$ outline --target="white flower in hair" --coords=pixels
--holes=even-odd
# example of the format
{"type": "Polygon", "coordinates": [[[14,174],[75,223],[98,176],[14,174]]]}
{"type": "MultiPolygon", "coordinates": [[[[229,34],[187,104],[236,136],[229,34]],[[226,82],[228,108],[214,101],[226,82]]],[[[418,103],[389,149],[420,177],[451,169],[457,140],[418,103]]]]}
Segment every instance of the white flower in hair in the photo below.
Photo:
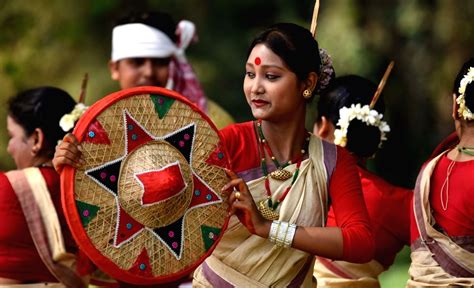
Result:
{"type": "Polygon", "coordinates": [[[87,109],[89,107],[81,103],[77,103],[71,113],[63,115],[60,120],[59,124],[63,131],[67,132],[71,130],[75,125],[75,123],[83,114],[87,109]]]}
{"type": "Polygon", "coordinates": [[[460,94],[456,99],[456,101],[459,106],[458,111],[458,115],[466,120],[472,120],[474,119],[474,115],[473,114],[470,110],[465,104],[465,93],[467,85],[474,81],[474,68],[470,67],[468,71],[461,81],[460,82],[460,86],[458,90],[459,94],[460,94]]]}
{"type": "Polygon", "coordinates": [[[388,124],[383,120],[382,122],[383,114],[379,113],[374,109],[370,109],[369,105],[360,106],[362,105],[358,103],[356,104],[352,104],[350,108],[346,107],[342,107],[339,111],[340,117],[337,124],[340,128],[335,130],[334,134],[335,138],[334,143],[344,148],[347,144],[347,134],[350,123],[352,120],[357,119],[365,123],[369,126],[379,127],[380,135],[381,133],[379,147],[381,147],[383,141],[387,140],[386,133],[390,132],[390,128],[388,124]]]}

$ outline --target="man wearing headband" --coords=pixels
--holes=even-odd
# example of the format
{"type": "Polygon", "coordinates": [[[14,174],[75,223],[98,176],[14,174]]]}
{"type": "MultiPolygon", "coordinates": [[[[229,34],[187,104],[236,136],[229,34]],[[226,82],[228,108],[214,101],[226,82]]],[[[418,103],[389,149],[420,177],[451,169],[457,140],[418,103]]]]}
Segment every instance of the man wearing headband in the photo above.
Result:
{"type": "Polygon", "coordinates": [[[196,37],[194,24],[188,20],[183,20],[176,24],[169,14],[157,12],[134,13],[125,18],[121,19],[113,29],[112,36],[112,51],[109,66],[112,79],[119,82],[121,89],[142,86],[157,86],[176,91],[183,95],[209,115],[219,129],[233,123],[232,117],[214,102],[206,98],[197,78],[185,56],[185,50],[196,37]]]}
{"type": "MultiPolygon", "coordinates": [[[[183,95],[209,115],[218,128],[222,128],[234,122],[231,116],[217,104],[206,98],[202,88],[191,66],[187,61],[185,54],[186,49],[196,37],[195,26],[192,22],[185,20],[180,21],[177,25],[169,14],[161,12],[148,12],[144,13],[133,13],[118,21],[112,32],[112,49],[109,67],[112,79],[119,82],[120,88],[124,89],[141,86],[157,86],[173,90],[183,95]]],[[[105,285],[116,281],[108,278],[99,271],[92,272],[96,269],[92,265],[83,273],[94,273],[92,283],[105,285]]],[[[167,287],[185,287],[187,279],[168,284],[167,287]]],[[[126,283],[119,283],[120,287],[131,287],[126,283]]]]}

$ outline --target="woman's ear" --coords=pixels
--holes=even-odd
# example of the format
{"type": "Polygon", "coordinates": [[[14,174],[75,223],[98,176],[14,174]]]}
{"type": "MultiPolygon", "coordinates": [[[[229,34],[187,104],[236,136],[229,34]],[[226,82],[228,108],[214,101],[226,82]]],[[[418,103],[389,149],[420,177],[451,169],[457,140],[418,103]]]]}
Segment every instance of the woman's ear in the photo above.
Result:
{"type": "Polygon", "coordinates": [[[313,93],[316,88],[316,87],[318,80],[318,75],[314,72],[310,72],[308,75],[307,79],[304,82],[304,90],[308,89],[309,90],[313,93]]]}
{"type": "Polygon", "coordinates": [[[32,148],[31,152],[33,156],[35,156],[46,146],[44,134],[41,128],[36,128],[33,132],[30,137],[30,141],[32,141],[32,148]]]}
{"type": "Polygon", "coordinates": [[[452,95],[453,99],[452,110],[452,116],[453,120],[459,120],[460,118],[457,111],[458,111],[458,107],[459,109],[457,102],[456,103],[457,96],[454,92],[452,95]]]}
{"type": "Polygon", "coordinates": [[[108,64],[110,73],[111,79],[115,81],[118,81],[120,77],[119,67],[119,61],[114,61],[110,60],[108,64]]]}
{"type": "Polygon", "coordinates": [[[335,130],[334,126],[325,116],[321,116],[321,120],[316,123],[315,126],[316,126],[317,124],[317,128],[315,127],[315,130],[317,129],[318,130],[314,132],[322,139],[331,140],[334,136],[334,130],[335,130]]]}

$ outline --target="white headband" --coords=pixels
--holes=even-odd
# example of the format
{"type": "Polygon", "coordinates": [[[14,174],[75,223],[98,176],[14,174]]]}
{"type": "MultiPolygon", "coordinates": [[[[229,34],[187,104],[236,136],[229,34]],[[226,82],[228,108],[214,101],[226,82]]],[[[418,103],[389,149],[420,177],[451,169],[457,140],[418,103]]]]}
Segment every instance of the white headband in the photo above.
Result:
{"type": "Polygon", "coordinates": [[[164,33],[157,29],[144,24],[134,23],[117,26],[113,29],[112,36],[112,53],[111,57],[112,61],[116,61],[127,58],[138,58],[142,57],[165,58],[175,55],[178,49],[174,42],[164,33]]]}

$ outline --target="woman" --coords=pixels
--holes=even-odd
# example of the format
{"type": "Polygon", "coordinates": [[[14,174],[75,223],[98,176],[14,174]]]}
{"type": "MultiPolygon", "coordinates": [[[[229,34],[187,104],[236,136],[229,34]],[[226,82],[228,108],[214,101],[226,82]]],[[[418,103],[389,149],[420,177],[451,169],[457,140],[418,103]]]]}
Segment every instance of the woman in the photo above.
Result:
{"type": "MultiPolygon", "coordinates": [[[[355,160],[343,149],[310,135],[304,128],[306,103],[313,95],[318,85],[321,61],[318,51],[318,45],[309,31],[295,24],[281,23],[269,28],[257,37],[250,47],[244,82],[244,91],[254,117],[259,120],[229,126],[221,131],[234,170],[241,178],[229,171],[232,179],[223,189],[228,195],[232,215],[228,228],[213,253],[195,272],[193,286],[225,287],[230,285],[242,287],[256,287],[311,286],[314,255],[359,262],[369,261],[372,257],[374,248],[366,209],[363,200],[355,160]],[[333,204],[340,227],[324,228],[329,200],[333,204]]],[[[54,159],[55,167],[60,170],[63,165],[78,166],[80,155],[76,139],[69,137],[58,148],[54,159]]]]}
{"type": "Polygon", "coordinates": [[[366,210],[364,205],[354,159],[344,150],[313,136],[304,128],[306,103],[317,88],[321,62],[317,43],[309,31],[295,24],[281,23],[268,28],[255,38],[249,50],[243,87],[249,105],[256,120],[227,127],[222,131],[234,170],[241,178],[231,180],[223,189],[230,192],[228,200],[233,216],[223,237],[212,254],[195,272],[193,286],[215,286],[229,285],[247,287],[275,287],[298,286],[308,287],[312,285],[312,271],[314,255],[365,263],[372,258],[373,244],[366,210]],[[332,201],[340,227],[325,227],[328,203],[332,201]]]}
{"type": "Polygon", "coordinates": [[[59,176],[54,170],[51,162],[56,144],[65,135],[59,126],[59,119],[74,108],[75,102],[67,92],[53,87],[40,87],[22,92],[10,99],[8,105],[7,128],[10,139],[7,150],[14,160],[18,170],[0,173],[0,213],[2,221],[0,221],[0,286],[31,283],[45,283],[44,286],[61,287],[83,287],[82,282],[70,265],[74,260],[73,255],[67,252],[76,252],[75,244],[69,232],[61,209],[59,176]]]}
{"type": "MultiPolygon", "coordinates": [[[[397,254],[405,245],[409,245],[410,232],[409,215],[411,198],[413,194],[411,190],[393,186],[368,170],[366,166],[366,160],[374,155],[381,145],[389,126],[381,119],[384,108],[383,98],[379,98],[373,109],[368,109],[376,90],[376,85],[367,79],[354,75],[337,77],[321,95],[318,104],[318,116],[315,125],[314,133],[331,142],[336,142],[345,147],[358,159],[358,169],[361,180],[364,198],[372,225],[376,248],[374,258],[369,263],[358,264],[342,261],[336,261],[320,257],[316,261],[314,272],[319,284],[325,287],[380,287],[378,276],[392,265],[397,254]],[[357,113],[361,119],[356,118],[357,113]],[[371,116],[374,121],[370,122],[371,116]]],[[[327,226],[338,226],[332,206],[329,212],[327,226]]]]}
{"type": "Polygon", "coordinates": [[[422,168],[418,176],[417,183],[414,193],[413,208],[411,215],[411,265],[409,271],[408,287],[435,286],[473,287],[474,283],[474,206],[472,199],[474,195],[474,184],[472,180],[474,176],[474,116],[472,112],[474,108],[474,57],[463,65],[454,82],[452,114],[459,143],[454,147],[449,148],[435,158],[429,160],[422,168]]]}

